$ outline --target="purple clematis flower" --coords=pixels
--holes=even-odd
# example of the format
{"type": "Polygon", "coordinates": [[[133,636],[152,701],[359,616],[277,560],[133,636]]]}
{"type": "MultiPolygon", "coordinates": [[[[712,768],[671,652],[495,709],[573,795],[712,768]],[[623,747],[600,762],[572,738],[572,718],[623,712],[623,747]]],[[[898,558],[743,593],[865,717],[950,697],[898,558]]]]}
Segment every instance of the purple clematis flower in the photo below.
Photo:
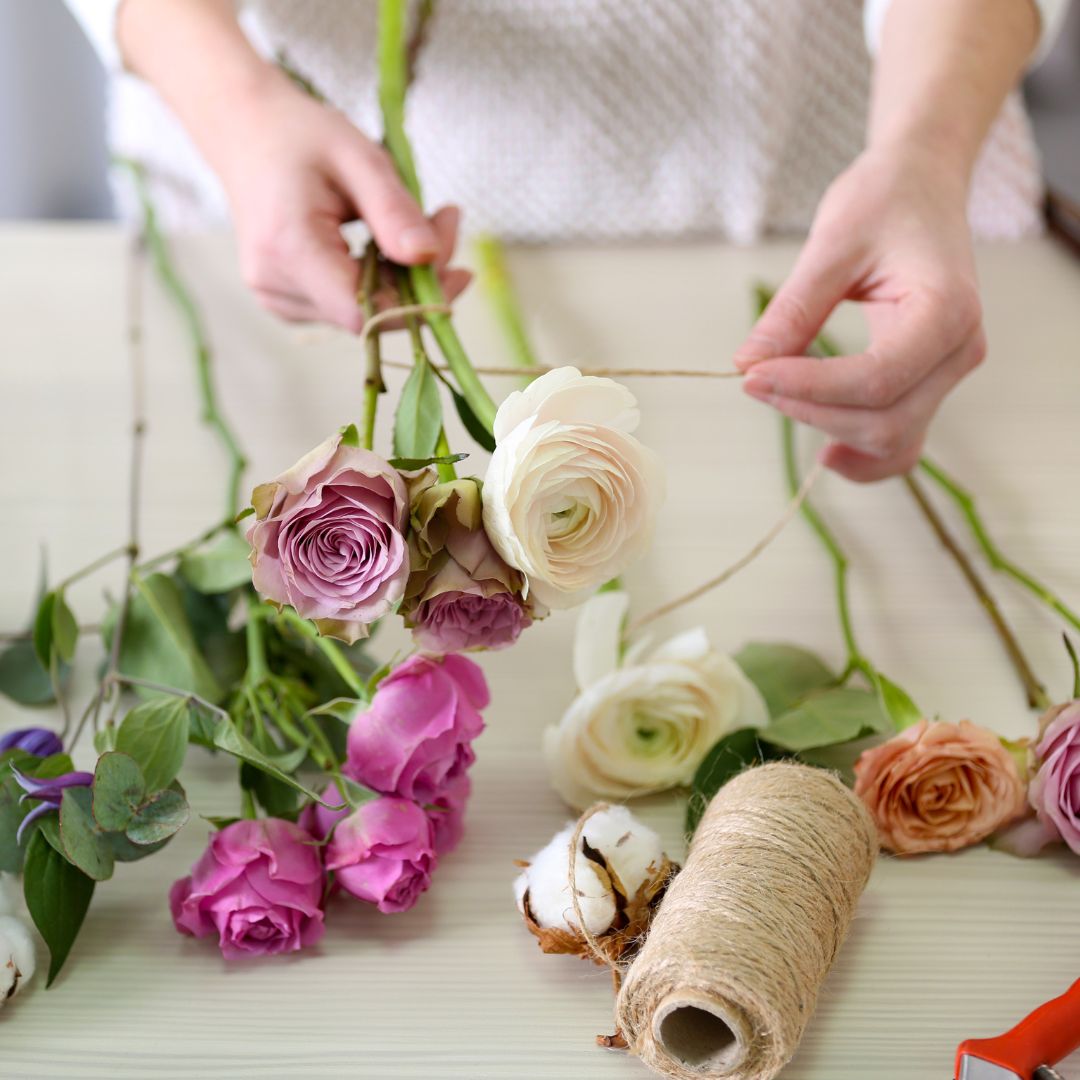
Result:
{"type": "Polygon", "coordinates": [[[55,732],[43,727],[27,727],[11,730],[0,737],[0,753],[15,748],[40,757],[46,757],[63,752],[63,744],[60,738],[55,732]]]}
{"type": "Polygon", "coordinates": [[[59,810],[64,790],[71,787],[88,787],[93,783],[94,775],[90,772],[74,771],[52,778],[38,778],[26,776],[12,765],[11,770],[24,792],[20,799],[20,804],[29,799],[38,800],[38,805],[33,808],[22,821],[17,832],[17,842],[21,842],[24,831],[33,821],[54,810],[59,810]]]}

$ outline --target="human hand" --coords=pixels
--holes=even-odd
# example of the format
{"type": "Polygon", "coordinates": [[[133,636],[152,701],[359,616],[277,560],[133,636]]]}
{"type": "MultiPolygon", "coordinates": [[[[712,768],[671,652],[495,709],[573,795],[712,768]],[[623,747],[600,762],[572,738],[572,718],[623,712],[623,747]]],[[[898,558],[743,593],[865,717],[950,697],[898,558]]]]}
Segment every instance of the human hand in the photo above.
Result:
{"type": "Polygon", "coordinates": [[[736,366],[746,373],[744,391],[796,420],[817,427],[832,438],[821,456],[827,466],[852,480],[867,482],[905,473],[917,463],[929,423],[946,395],[984,359],[986,348],[966,211],[966,186],[962,179],[940,164],[937,156],[913,144],[866,151],[833,183],[822,200],[808,239],[792,272],[735,355],[736,366]],[[864,353],[818,360],[803,355],[835,306],[844,299],[861,302],[870,328],[870,343],[864,353]]]}
{"type": "Polygon", "coordinates": [[[407,265],[434,262],[449,300],[455,298],[472,279],[468,271],[447,267],[457,240],[459,213],[455,207],[445,207],[427,219],[402,183],[386,150],[365,137],[344,115],[304,94],[275,70],[267,68],[267,76],[253,91],[230,103],[212,138],[203,139],[209,160],[223,182],[232,210],[243,277],[265,308],[291,321],[325,321],[358,333],[364,320],[357,303],[359,263],[350,256],[339,226],[362,217],[382,251],[392,261],[407,265]]]}

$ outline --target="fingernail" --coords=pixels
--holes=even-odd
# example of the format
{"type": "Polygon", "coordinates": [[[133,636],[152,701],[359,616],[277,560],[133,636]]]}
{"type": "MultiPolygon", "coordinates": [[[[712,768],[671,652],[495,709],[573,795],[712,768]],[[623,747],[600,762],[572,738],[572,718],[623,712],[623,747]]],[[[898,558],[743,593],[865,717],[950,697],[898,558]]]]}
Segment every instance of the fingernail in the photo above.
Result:
{"type": "Polygon", "coordinates": [[[404,254],[408,257],[417,257],[436,254],[438,249],[437,240],[431,227],[416,225],[403,230],[399,238],[404,254]]]}
{"type": "Polygon", "coordinates": [[[752,373],[743,380],[743,388],[745,393],[760,400],[768,400],[773,396],[775,389],[774,383],[766,376],[752,373]]]}

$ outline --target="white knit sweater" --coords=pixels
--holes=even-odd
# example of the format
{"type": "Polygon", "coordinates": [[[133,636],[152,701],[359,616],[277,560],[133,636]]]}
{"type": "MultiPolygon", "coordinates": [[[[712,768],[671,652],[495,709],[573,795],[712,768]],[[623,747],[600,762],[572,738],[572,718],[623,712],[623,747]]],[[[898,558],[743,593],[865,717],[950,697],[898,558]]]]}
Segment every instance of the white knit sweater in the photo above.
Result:
{"type": "MultiPolygon", "coordinates": [[[[429,207],[452,201],[464,207],[469,226],[528,241],[599,240],[710,235],[748,243],[766,233],[805,231],[827,185],[863,147],[871,61],[863,38],[875,42],[887,1],[835,0],[442,0],[433,23],[410,97],[408,122],[429,207]]],[[[375,0],[249,0],[241,17],[254,44],[265,56],[280,53],[367,133],[379,135],[374,79],[375,0]]],[[[174,226],[220,220],[228,213],[219,184],[151,88],[122,71],[111,32],[117,0],[69,0],[114,73],[109,129],[115,152],[145,161],[163,214],[174,226]]],[[[1041,183],[1033,140],[1018,97],[1013,96],[996,122],[976,170],[970,206],[972,226],[983,237],[1016,237],[1038,230],[1041,183]]],[[[1044,40],[1048,40],[1067,0],[1041,0],[1044,40]]],[[[129,206],[129,193],[120,189],[121,207],[129,206]]]]}

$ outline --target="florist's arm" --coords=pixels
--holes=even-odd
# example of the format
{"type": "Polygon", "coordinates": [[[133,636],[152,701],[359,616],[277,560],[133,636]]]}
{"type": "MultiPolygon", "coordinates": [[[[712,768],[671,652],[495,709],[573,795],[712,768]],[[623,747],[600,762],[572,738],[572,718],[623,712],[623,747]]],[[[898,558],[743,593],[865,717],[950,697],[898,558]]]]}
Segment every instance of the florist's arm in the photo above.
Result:
{"type": "Polygon", "coordinates": [[[266,307],[287,319],[328,321],[356,331],[364,321],[357,305],[358,263],[349,257],[339,226],[362,216],[387,257],[404,264],[437,261],[449,296],[457,295],[470,279],[466,271],[445,269],[456,240],[458,213],[446,207],[428,220],[401,183],[385,150],[359,132],[344,115],[307,95],[274,65],[257,55],[238,24],[232,0],[123,0],[117,14],[116,35],[126,65],[155,88],[174,111],[222,182],[231,205],[245,280],[266,307]]]}
{"type": "Polygon", "coordinates": [[[971,172],[982,143],[1009,90],[1016,84],[1040,36],[1040,16],[1032,0],[894,0],[885,17],[874,83],[867,148],[828,189],[794,270],[736,355],[736,365],[749,372],[743,384],[747,393],[831,436],[823,457],[827,465],[853,480],[870,481],[906,472],[916,463],[929,423],[946,394],[984,358],[986,348],[966,210],[971,172]],[[817,361],[802,355],[834,307],[844,299],[863,302],[871,339],[865,353],[817,361]]]}

